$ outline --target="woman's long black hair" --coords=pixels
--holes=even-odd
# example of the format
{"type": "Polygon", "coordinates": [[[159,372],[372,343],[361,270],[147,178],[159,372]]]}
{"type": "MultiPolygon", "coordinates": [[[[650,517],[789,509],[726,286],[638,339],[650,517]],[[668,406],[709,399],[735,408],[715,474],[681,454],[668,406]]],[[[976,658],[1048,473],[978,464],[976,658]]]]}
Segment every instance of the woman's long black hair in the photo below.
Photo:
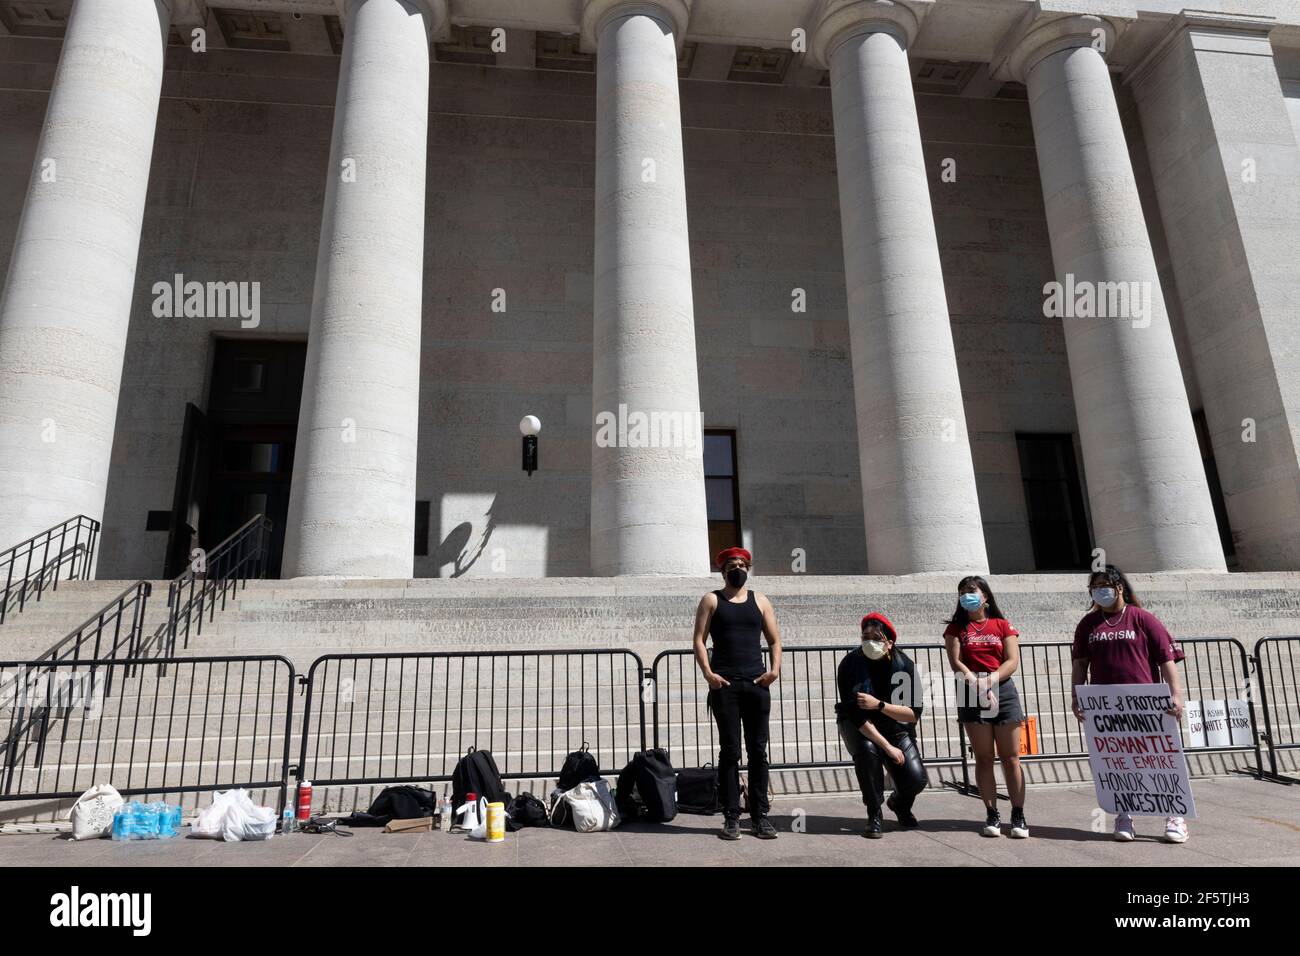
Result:
{"type": "MultiPolygon", "coordinates": [[[[1095,586],[1104,583],[1116,588],[1122,596],[1125,604],[1142,607],[1140,600],[1128,579],[1115,565],[1106,564],[1104,570],[1092,572],[1089,577],[1088,586],[1090,590],[1095,586]]],[[[1090,605],[1090,610],[1098,608],[1093,601],[1090,605]]]]}
{"type": "MultiPolygon", "coordinates": [[[[986,617],[990,619],[1006,619],[1000,609],[990,586],[984,577],[976,575],[972,575],[963,578],[958,584],[957,589],[959,594],[969,585],[975,585],[982,591],[988,601],[985,610],[986,617]]],[[[951,619],[945,623],[955,626],[959,632],[963,631],[969,623],[969,614],[961,605],[959,597],[955,611],[951,619]]]]}

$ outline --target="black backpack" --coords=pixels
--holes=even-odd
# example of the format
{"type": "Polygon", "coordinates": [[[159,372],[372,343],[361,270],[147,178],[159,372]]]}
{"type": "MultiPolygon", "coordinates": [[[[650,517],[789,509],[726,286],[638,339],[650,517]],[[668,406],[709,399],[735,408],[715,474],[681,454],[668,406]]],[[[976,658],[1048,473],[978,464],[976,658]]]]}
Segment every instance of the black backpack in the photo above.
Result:
{"type": "Polygon", "coordinates": [[[720,811],[719,791],[717,771],[712,764],[706,764],[701,768],[685,768],[677,772],[677,806],[678,812],[691,814],[712,815],[720,811]]]}
{"type": "Polygon", "coordinates": [[[471,747],[465,756],[460,758],[453,772],[452,779],[453,807],[458,810],[466,801],[466,795],[471,792],[482,798],[486,798],[489,803],[495,802],[510,803],[511,796],[504,788],[500,773],[490,752],[471,747]]]}
{"type": "Polygon", "coordinates": [[[621,815],[628,820],[664,823],[672,820],[677,814],[676,789],[676,776],[666,750],[654,749],[635,754],[620,774],[617,782],[616,802],[621,815]]]}
{"type": "Polygon", "coordinates": [[[597,759],[589,752],[588,743],[584,741],[580,749],[570,753],[566,758],[559,774],[557,785],[561,791],[567,791],[574,788],[580,783],[599,776],[599,765],[597,759]]]}
{"type": "Polygon", "coordinates": [[[512,800],[506,808],[506,817],[507,829],[512,832],[516,831],[525,827],[545,827],[549,825],[549,817],[545,804],[529,792],[524,792],[512,800]]]}

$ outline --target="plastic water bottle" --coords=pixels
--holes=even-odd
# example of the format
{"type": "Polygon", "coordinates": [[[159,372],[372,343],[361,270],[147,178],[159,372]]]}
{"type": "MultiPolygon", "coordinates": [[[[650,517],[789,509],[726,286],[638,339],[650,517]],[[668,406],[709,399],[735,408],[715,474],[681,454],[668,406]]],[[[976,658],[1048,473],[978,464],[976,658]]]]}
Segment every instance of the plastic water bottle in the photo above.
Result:
{"type": "Polygon", "coordinates": [[[142,840],[167,839],[178,835],[182,813],[180,805],[170,805],[162,801],[146,804],[136,801],[131,801],[123,806],[114,817],[111,834],[113,840],[142,840]]]}
{"type": "Polygon", "coordinates": [[[294,810],[292,805],[286,805],[282,814],[282,819],[281,834],[288,834],[292,832],[294,828],[294,810]]]}
{"type": "Polygon", "coordinates": [[[453,824],[454,808],[450,796],[445,790],[443,800],[440,806],[441,828],[444,832],[451,832],[453,824]]]}

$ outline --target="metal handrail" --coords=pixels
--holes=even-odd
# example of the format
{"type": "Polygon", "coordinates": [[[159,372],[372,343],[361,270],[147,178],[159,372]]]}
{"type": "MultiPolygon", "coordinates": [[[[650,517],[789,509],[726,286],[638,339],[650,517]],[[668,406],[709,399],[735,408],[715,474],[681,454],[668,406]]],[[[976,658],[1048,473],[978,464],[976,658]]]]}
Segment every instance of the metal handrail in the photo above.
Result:
{"type": "Polygon", "coordinates": [[[227,596],[231,591],[241,589],[249,578],[265,578],[273,524],[265,515],[259,514],[249,520],[206,554],[202,571],[192,564],[168,584],[168,615],[145,644],[145,649],[175,656],[177,638],[183,629],[183,647],[188,648],[191,624],[197,622],[196,634],[201,634],[205,609],[210,623],[215,615],[218,593],[224,611],[227,596]]]}
{"type": "Polygon", "coordinates": [[[52,663],[65,661],[117,659],[119,649],[128,645],[131,650],[125,657],[137,657],[142,649],[140,641],[143,631],[146,603],[152,592],[152,586],[148,581],[140,580],[129,586],[46,651],[38,660],[43,661],[47,659],[52,663]],[[101,646],[105,630],[111,623],[114,627],[113,643],[106,650],[101,646]],[[132,619],[126,635],[121,634],[121,620],[128,607],[132,609],[132,619]],[[94,653],[84,659],[80,649],[93,639],[95,643],[94,653]],[[73,646],[63,653],[58,652],[70,642],[73,646]]]}
{"type": "MultiPolygon", "coordinates": [[[[128,587],[106,605],[29,664],[35,669],[35,680],[45,679],[61,665],[87,663],[94,664],[111,660],[125,659],[133,661],[143,652],[142,637],[147,601],[152,592],[151,583],[141,580],[128,587]],[[82,655],[82,647],[94,641],[93,653],[88,656],[82,655]],[[131,621],[124,635],[122,623],[129,608],[131,621]],[[111,631],[111,646],[103,647],[104,636],[111,631]]],[[[29,710],[25,719],[21,716],[11,724],[0,746],[0,753],[11,761],[13,747],[36,721],[48,726],[54,705],[29,710]]],[[[133,673],[133,668],[128,667],[127,674],[133,673]]]]}
{"type": "Polygon", "coordinates": [[[84,515],[78,515],[33,536],[20,543],[0,552],[0,571],[4,576],[4,587],[0,602],[0,625],[4,622],[10,610],[16,605],[18,611],[23,612],[31,594],[38,603],[46,589],[57,590],[62,568],[68,566],[67,580],[88,580],[100,527],[99,522],[84,515]],[[39,551],[40,556],[36,567],[31,566],[39,551]],[[54,557],[49,555],[54,546],[54,557]],[[67,543],[71,534],[72,544],[67,543]]]}

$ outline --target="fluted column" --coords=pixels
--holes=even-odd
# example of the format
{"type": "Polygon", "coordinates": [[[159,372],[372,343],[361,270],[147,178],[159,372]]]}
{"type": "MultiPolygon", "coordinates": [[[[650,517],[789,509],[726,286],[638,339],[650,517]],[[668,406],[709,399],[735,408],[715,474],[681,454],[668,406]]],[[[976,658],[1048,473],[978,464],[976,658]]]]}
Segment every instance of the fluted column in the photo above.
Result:
{"type": "Polygon", "coordinates": [[[162,79],[169,10],[164,0],[76,0],[69,18],[0,304],[0,547],[11,545],[77,514],[102,519],[162,79]]]}
{"type": "Polygon", "coordinates": [[[593,341],[593,432],[591,498],[591,559],[593,574],[709,574],[710,564],[699,416],[700,412],[677,70],[677,37],[684,33],[688,4],[682,0],[628,3],[617,0],[588,0],[583,33],[597,46],[597,119],[593,341]],[[659,422],[658,435],[618,425],[623,422],[659,422]]]}
{"type": "Polygon", "coordinates": [[[284,555],[284,576],[411,577],[413,564],[429,73],[429,31],[446,10],[418,0],[346,0],[343,53],[338,86],[284,555]]]}
{"type": "Polygon", "coordinates": [[[1011,48],[1001,69],[1026,83],[1056,276],[1063,292],[1094,290],[1094,311],[1106,310],[1106,317],[1088,317],[1089,308],[1061,301],[1070,312],[1062,317],[1096,545],[1104,549],[1107,560],[1134,571],[1225,570],[1225,563],[1183,380],[1109,72],[1101,51],[1113,48],[1114,28],[1107,20],[1091,16],[1071,16],[1031,22],[1011,48]]]}
{"type": "Polygon", "coordinates": [[[911,5],[870,0],[842,0],[825,4],[813,41],[813,54],[829,67],[835,132],[846,289],[869,570],[873,573],[978,572],[989,568],[906,47],[920,25],[911,5]]]}

